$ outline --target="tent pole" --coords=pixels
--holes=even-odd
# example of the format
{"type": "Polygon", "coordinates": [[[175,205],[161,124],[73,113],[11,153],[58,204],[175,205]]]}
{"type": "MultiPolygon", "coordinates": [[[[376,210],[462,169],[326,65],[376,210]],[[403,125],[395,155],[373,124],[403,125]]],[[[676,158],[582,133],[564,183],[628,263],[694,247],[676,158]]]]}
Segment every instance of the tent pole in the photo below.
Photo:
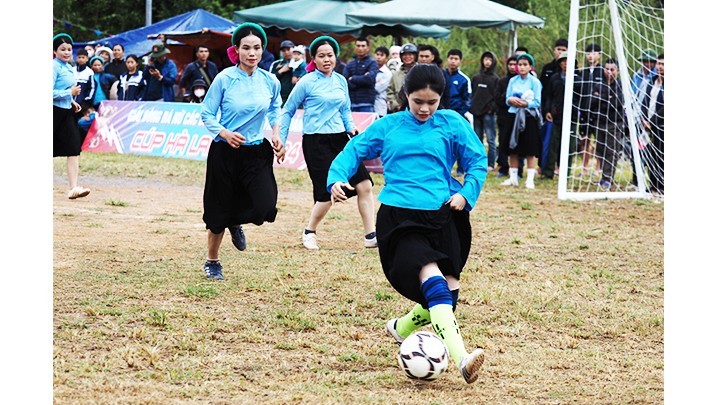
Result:
{"type": "Polygon", "coordinates": [[[145,15],[146,13],[145,20],[145,26],[148,26],[152,24],[152,0],[146,0],[145,3],[145,15]]]}

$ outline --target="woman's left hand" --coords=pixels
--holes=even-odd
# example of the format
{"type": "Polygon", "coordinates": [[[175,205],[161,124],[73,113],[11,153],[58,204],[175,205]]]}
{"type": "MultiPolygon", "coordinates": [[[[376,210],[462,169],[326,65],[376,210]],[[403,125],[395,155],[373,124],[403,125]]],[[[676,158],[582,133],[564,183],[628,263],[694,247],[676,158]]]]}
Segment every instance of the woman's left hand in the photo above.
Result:
{"type": "Polygon", "coordinates": [[[456,192],[448,201],[449,205],[452,210],[460,211],[464,209],[466,204],[466,200],[465,199],[461,194],[457,193],[456,192]]]}
{"type": "Polygon", "coordinates": [[[285,146],[284,146],[279,138],[273,138],[272,142],[271,143],[276,156],[277,163],[279,164],[283,162],[286,152],[285,146]]]}

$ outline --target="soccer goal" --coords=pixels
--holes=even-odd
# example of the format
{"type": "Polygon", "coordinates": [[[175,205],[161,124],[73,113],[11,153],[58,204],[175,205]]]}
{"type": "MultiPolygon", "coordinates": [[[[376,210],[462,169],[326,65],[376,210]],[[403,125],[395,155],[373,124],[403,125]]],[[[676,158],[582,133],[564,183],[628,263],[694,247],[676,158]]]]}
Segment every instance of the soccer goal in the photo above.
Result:
{"type": "Polygon", "coordinates": [[[664,53],[664,8],[662,0],[571,0],[568,40],[567,75],[565,83],[562,136],[559,164],[559,178],[558,195],[560,199],[576,200],[662,197],[664,164],[663,133],[652,127],[647,128],[655,108],[654,102],[649,109],[643,102],[657,72],[657,57],[664,53]],[[604,79],[604,66],[608,60],[615,62],[622,100],[617,110],[600,101],[602,93],[593,92],[604,79]],[[618,116],[621,123],[613,126],[607,122],[618,123],[618,116]],[[646,72],[638,77],[636,72],[646,72]]]}

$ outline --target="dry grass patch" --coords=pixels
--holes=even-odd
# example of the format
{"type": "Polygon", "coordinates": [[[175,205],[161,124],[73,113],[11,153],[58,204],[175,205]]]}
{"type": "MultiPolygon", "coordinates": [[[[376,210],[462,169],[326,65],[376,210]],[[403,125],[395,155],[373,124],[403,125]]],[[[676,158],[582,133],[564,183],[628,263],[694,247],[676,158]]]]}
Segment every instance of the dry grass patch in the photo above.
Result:
{"type": "MultiPolygon", "coordinates": [[[[87,198],[70,201],[65,196],[64,161],[54,160],[54,398],[56,403],[348,403],[454,404],[459,403],[663,403],[664,314],[663,202],[647,201],[562,202],[556,199],[555,182],[539,182],[536,190],[502,188],[496,178],[490,176],[472,217],[474,244],[463,278],[458,313],[467,347],[478,346],[486,349],[486,364],[478,383],[467,386],[453,365],[436,383],[420,384],[410,382],[396,366],[396,345],[385,335],[384,321],[409,309],[412,304],[394,292],[382,274],[376,250],[362,248],[362,228],[354,201],[334,207],[318,232],[321,251],[304,251],[299,238],[312,205],[310,182],[305,172],[276,170],[280,192],[278,221],[258,227],[247,225],[248,250],[235,251],[227,235],[221,250],[226,282],[208,282],[200,271],[206,254],[206,232],[201,218],[204,162],[88,153],[81,155],[81,183],[93,189],[87,198]]],[[[382,188],[382,175],[374,175],[376,196],[382,188]]]]}

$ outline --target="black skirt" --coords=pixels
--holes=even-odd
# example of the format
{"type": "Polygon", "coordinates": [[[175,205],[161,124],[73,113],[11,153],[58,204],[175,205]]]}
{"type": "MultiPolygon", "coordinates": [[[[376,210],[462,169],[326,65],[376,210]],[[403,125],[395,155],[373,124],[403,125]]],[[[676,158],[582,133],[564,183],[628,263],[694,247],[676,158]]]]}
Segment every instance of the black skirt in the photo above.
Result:
{"type": "Polygon", "coordinates": [[[53,157],[64,156],[79,156],[81,151],[82,141],[79,129],[73,109],[64,109],[53,105],[53,121],[54,125],[53,138],[53,157]]]}
{"type": "Polygon", "coordinates": [[[233,148],[225,141],[212,142],[208,153],[206,175],[203,199],[204,212],[203,217],[207,229],[217,234],[222,233],[227,227],[249,223],[260,225],[265,222],[274,222],[277,214],[277,206],[278,189],[273,170],[274,153],[268,140],[264,139],[262,144],[233,148]]]}
{"type": "MultiPolygon", "coordinates": [[[[537,119],[526,113],[525,130],[518,135],[517,145],[515,149],[511,149],[509,147],[511,135],[501,138],[501,147],[504,153],[508,155],[531,156],[540,157],[542,152],[542,141],[537,119]]],[[[513,120],[510,124],[510,134],[512,133],[514,122],[515,114],[512,114],[513,120]]]]}
{"type": "Polygon", "coordinates": [[[447,203],[438,210],[417,210],[381,205],[377,214],[377,234],[380,259],[386,277],[395,290],[405,297],[427,308],[427,302],[421,291],[419,276],[421,268],[429,263],[436,262],[444,275],[455,276],[459,281],[461,272],[467,261],[470,250],[472,235],[468,211],[452,211],[447,203]]]}
{"type": "MultiPolygon", "coordinates": [[[[345,132],[333,134],[305,134],[302,138],[302,145],[304,157],[309,175],[313,185],[313,197],[316,202],[327,202],[331,200],[331,195],[327,190],[327,180],[329,169],[334,159],[343,149],[349,141],[348,135],[345,132]]],[[[356,172],[349,180],[349,185],[354,186],[362,181],[368,179],[374,184],[371,177],[365,166],[361,163],[356,172]]],[[[345,194],[349,198],[357,195],[356,190],[345,190],[345,194]]]]}

